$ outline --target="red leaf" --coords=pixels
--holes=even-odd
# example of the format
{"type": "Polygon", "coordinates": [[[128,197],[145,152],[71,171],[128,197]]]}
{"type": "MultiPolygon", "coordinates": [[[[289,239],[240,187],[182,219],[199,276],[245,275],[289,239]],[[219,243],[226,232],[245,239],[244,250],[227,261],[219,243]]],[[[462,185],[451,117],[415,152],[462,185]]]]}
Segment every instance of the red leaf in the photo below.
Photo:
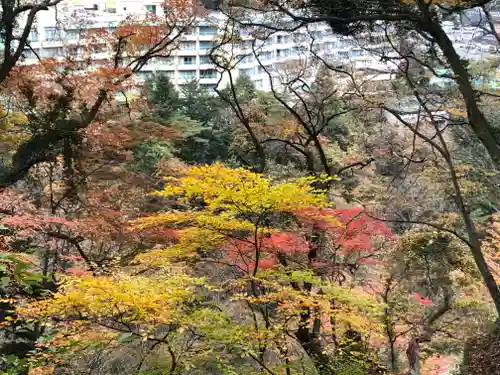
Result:
{"type": "Polygon", "coordinates": [[[67,273],[71,275],[78,276],[82,276],[90,274],[90,273],[88,270],[80,268],[75,267],[71,267],[67,269],[66,272],[67,273]]]}
{"type": "Polygon", "coordinates": [[[419,304],[420,303],[422,305],[427,305],[432,304],[432,300],[428,298],[422,297],[419,293],[415,292],[413,295],[419,304]]]}

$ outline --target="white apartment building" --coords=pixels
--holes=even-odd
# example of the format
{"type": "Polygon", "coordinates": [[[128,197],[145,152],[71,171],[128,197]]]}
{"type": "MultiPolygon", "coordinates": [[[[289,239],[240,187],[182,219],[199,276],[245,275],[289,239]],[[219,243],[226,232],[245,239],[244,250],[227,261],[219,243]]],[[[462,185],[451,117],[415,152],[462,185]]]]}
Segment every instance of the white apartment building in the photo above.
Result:
{"type": "MultiPolygon", "coordinates": [[[[315,24],[292,33],[275,33],[263,41],[258,40],[253,37],[250,30],[241,30],[241,38],[232,49],[232,60],[238,62],[231,73],[236,77],[240,74],[247,74],[252,80],[258,89],[269,90],[273,82],[269,74],[277,79],[284,70],[289,69],[292,62],[308,65],[319,59],[312,58],[315,54],[334,66],[347,66],[351,69],[389,72],[397,70],[397,61],[387,61],[381,58],[382,55],[396,57],[381,33],[372,33],[369,39],[361,43],[353,38],[333,35],[329,27],[323,24],[315,24]]],[[[129,15],[140,15],[149,12],[159,16],[163,14],[162,0],[66,0],[50,10],[39,13],[38,18],[29,38],[31,49],[25,50],[25,63],[29,64],[37,62],[37,55],[43,58],[56,58],[64,56],[64,48],[72,43],[77,44],[82,25],[77,23],[73,15],[78,15],[87,20],[86,28],[107,28],[111,30],[129,15]]],[[[221,13],[211,12],[198,22],[189,34],[183,36],[177,49],[168,57],[154,58],[137,74],[137,79],[142,80],[155,73],[161,72],[167,75],[177,87],[196,79],[202,87],[211,92],[218,84],[225,86],[227,77],[221,76],[210,60],[209,53],[225,19],[221,13]]],[[[477,36],[480,31],[478,27],[467,27],[458,29],[450,22],[443,25],[457,47],[457,51],[464,57],[478,59],[498,53],[489,43],[477,42],[477,36]]]]}
{"type": "MultiPolygon", "coordinates": [[[[317,24],[293,33],[275,33],[264,41],[256,43],[249,30],[241,30],[241,39],[232,50],[231,55],[233,61],[238,62],[232,72],[233,78],[245,73],[252,79],[258,89],[269,90],[271,85],[269,73],[274,76],[279,76],[290,61],[298,61],[302,64],[310,64],[313,60],[310,51],[311,45],[317,55],[335,65],[343,64],[357,69],[394,70],[395,66],[380,61],[380,57],[372,53],[378,45],[370,45],[371,52],[360,46],[351,38],[334,36],[327,25],[317,24]]],[[[38,58],[63,58],[66,48],[72,44],[77,45],[80,28],[107,28],[111,31],[121,21],[129,15],[140,15],[149,12],[159,16],[163,14],[162,0],[68,0],[47,11],[40,12],[29,38],[30,48],[26,48],[24,55],[26,64],[35,63],[38,58]],[[85,27],[75,21],[74,15],[87,20],[85,27]]],[[[210,91],[214,89],[218,83],[223,86],[228,82],[222,77],[210,60],[209,53],[225,19],[223,15],[217,12],[209,12],[205,18],[199,20],[190,33],[183,36],[178,48],[168,57],[152,59],[137,75],[138,80],[143,80],[155,73],[164,73],[178,87],[192,80],[197,80],[201,86],[210,91]]]]}
{"type": "MultiPolygon", "coordinates": [[[[162,6],[162,1],[156,0],[141,1],[125,0],[68,0],[47,11],[40,12],[35,25],[29,37],[30,48],[25,49],[25,63],[30,64],[36,62],[38,58],[62,58],[65,54],[65,47],[77,46],[81,28],[107,28],[110,32],[129,15],[140,15],[148,12],[161,15],[163,11],[162,6]],[[75,17],[85,19],[87,24],[83,25],[75,22],[75,17]]],[[[137,75],[137,79],[142,80],[155,72],[163,72],[170,77],[174,85],[181,85],[186,82],[195,79],[199,80],[200,85],[208,89],[213,89],[219,80],[219,76],[210,61],[207,55],[212,46],[212,42],[217,33],[217,15],[213,14],[206,20],[200,19],[190,35],[184,35],[178,49],[172,52],[171,56],[162,58],[153,58],[137,75]]],[[[95,57],[101,59],[107,57],[96,54],[95,57]]]]}

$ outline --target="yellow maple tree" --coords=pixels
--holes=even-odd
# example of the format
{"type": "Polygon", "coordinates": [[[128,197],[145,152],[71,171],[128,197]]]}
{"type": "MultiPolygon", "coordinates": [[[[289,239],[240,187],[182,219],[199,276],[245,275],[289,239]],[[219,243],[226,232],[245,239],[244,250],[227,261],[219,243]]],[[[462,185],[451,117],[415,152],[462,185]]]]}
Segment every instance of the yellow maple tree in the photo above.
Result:
{"type": "MultiPolygon", "coordinates": [[[[323,265],[319,260],[317,236],[326,239],[321,246],[325,251],[338,251],[337,245],[329,245],[329,234],[344,232],[342,221],[329,206],[325,192],[316,190],[312,185],[317,178],[303,178],[287,181],[275,181],[247,170],[228,168],[221,164],[192,167],[179,171],[179,176],[165,178],[165,188],[152,194],[164,199],[166,211],[133,221],[132,230],[162,227],[170,230],[177,243],[170,247],[156,249],[138,255],[133,263],[110,276],[81,275],[64,279],[63,286],[49,299],[21,306],[17,312],[20,318],[62,322],[64,328],[50,341],[53,347],[65,347],[79,341],[84,349],[87,343],[102,340],[115,342],[125,339],[159,342],[172,350],[175,342],[192,341],[193,358],[199,360],[227,348],[241,352],[262,366],[262,354],[267,350],[275,350],[283,361],[299,360],[297,345],[291,342],[290,331],[310,357],[315,366],[322,366],[328,353],[338,350],[338,343],[325,338],[313,351],[310,346],[320,332],[326,338],[352,330],[361,333],[375,333],[380,330],[379,319],[381,306],[366,292],[338,282],[343,266],[340,260],[323,265]],[[215,293],[228,297],[224,303],[218,302],[220,298],[207,298],[215,293]],[[162,339],[158,333],[166,327],[171,334],[162,339]],[[210,277],[199,277],[199,272],[209,272],[210,277]]],[[[171,366],[175,367],[180,354],[174,353],[171,366]]],[[[355,252],[359,252],[358,241],[354,239],[355,252]]],[[[338,244],[349,243],[337,237],[338,244]]]]}

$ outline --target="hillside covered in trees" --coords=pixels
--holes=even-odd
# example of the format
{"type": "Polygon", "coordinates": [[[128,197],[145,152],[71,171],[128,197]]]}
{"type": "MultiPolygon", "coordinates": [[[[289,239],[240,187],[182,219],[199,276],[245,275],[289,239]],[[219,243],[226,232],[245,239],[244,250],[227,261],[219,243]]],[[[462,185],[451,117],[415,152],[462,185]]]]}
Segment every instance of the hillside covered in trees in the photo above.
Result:
{"type": "Polygon", "coordinates": [[[73,55],[26,64],[23,56],[34,17],[61,1],[42,0],[32,3],[2,2],[0,29],[3,46],[0,70],[0,374],[10,375],[403,375],[467,375],[500,374],[500,129],[498,91],[486,83],[495,79],[500,60],[465,61],[457,53],[441,25],[473,8],[483,8],[485,32],[500,41],[490,13],[498,6],[495,1],[466,0],[284,1],[210,3],[227,17],[208,55],[224,81],[211,93],[194,80],[177,87],[165,74],[157,73],[143,82],[136,78],[151,60],[170,57],[202,12],[197,2],[169,1],[165,17],[127,18],[115,29],[82,29],[82,61],[73,55]],[[323,21],[335,32],[398,68],[385,79],[378,79],[384,72],[331,63],[316,52],[313,25],[323,21]],[[270,66],[262,56],[273,35],[311,28],[311,39],[295,61],[270,66]],[[270,90],[259,90],[248,75],[235,73],[235,66],[247,56],[231,56],[231,46],[244,41],[242,34],[254,36],[248,52],[271,82],[270,90]],[[93,58],[97,44],[110,58],[93,58]]]}

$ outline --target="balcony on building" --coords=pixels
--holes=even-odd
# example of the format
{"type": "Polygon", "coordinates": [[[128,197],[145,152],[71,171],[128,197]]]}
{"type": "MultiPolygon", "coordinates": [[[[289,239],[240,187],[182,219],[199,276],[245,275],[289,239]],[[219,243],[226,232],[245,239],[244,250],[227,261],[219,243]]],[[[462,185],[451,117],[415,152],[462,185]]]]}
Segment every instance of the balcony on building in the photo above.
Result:
{"type": "Polygon", "coordinates": [[[179,43],[178,54],[181,55],[195,56],[198,54],[196,41],[183,41],[179,43]]]}
{"type": "Polygon", "coordinates": [[[144,82],[154,77],[154,73],[151,71],[140,71],[136,73],[134,75],[137,81],[144,82]]]}
{"type": "Polygon", "coordinates": [[[195,70],[186,70],[184,71],[179,71],[178,73],[179,81],[184,83],[195,80],[198,78],[198,72],[195,70]]]}
{"type": "Polygon", "coordinates": [[[197,63],[196,62],[196,56],[179,56],[179,58],[177,68],[183,70],[189,70],[194,68],[192,67],[196,67],[197,63]]]}
{"type": "Polygon", "coordinates": [[[39,40],[39,35],[37,30],[31,30],[28,36],[27,41],[31,43],[34,42],[38,42],[39,40]]]}
{"type": "Polygon", "coordinates": [[[44,36],[43,40],[44,44],[61,44],[63,39],[63,36],[61,30],[57,27],[45,27],[44,30],[44,36]]]}
{"type": "Polygon", "coordinates": [[[217,85],[215,84],[204,84],[200,82],[200,88],[207,92],[211,94],[216,94],[215,89],[216,91],[217,85]]]}
{"type": "Polygon", "coordinates": [[[211,41],[199,41],[199,50],[200,54],[207,53],[209,53],[212,49],[214,47],[214,43],[211,41]]]}
{"type": "Polygon", "coordinates": [[[49,47],[41,50],[41,58],[60,58],[64,57],[64,52],[62,47],[49,47]]]}
{"type": "Polygon", "coordinates": [[[80,30],[74,29],[66,29],[64,32],[64,39],[67,41],[76,41],[80,39],[80,30]]]}
{"type": "Polygon", "coordinates": [[[149,65],[154,65],[160,68],[170,67],[174,67],[176,63],[176,57],[174,56],[160,56],[154,58],[150,60],[149,65]]]}
{"type": "Polygon", "coordinates": [[[19,64],[26,65],[32,64],[37,62],[39,56],[41,59],[40,54],[40,50],[35,48],[32,49],[28,48],[23,51],[22,56],[24,60],[25,61],[20,61],[19,64]]]}
{"type": "Polygon", "coordinates": [[[67,50],[69,57],[73,58],[74,59],[80,59],[84,57],[85,53],[85,51],[83,47],[82,46],[78,47],[74,46],[72,46],[67,49],[67,50]]]}
{"type": "Polygon", "coordinates": [[[214,26],[199,26],[198,30],[198,36],[200,41],[210,41],[214,39],[217,36],[218,32],[217,28],[214,26]]]}
{"type": "Polygon", "coordinates": [[[213,63],[209,55],[200,55],[199,58],[199,63],[201,68],[206,68],[209,66],[213,66],[213,63]]]}
{"type": "Polygon", "coordinates": [[[218,72],[214,69],[209,69],[205,70],[200,70],[200,76],[199,83],[202,84],[215,84],[219,81],[219,76],[218,72]]]}

